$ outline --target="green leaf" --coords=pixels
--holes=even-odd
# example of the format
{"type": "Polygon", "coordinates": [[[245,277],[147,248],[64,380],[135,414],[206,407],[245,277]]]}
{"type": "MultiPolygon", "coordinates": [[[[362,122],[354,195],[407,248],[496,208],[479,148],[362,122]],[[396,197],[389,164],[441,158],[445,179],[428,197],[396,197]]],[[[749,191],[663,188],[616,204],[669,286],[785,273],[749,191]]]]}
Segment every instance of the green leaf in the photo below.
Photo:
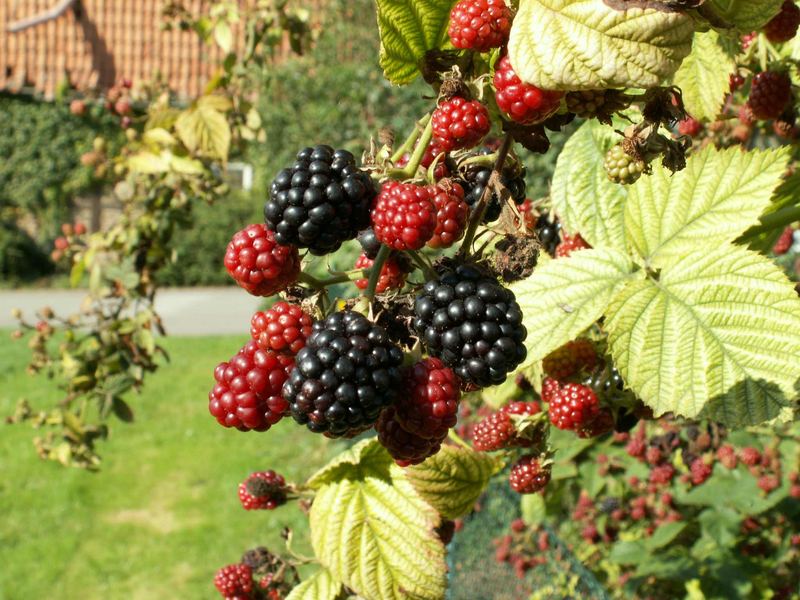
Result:
{"type": "Polygon", "coordinates": [[[174,172],[186,175],[202,175],[205,171],[203,164],[198,160],[174,155],[169,158],[170,167],[174,172]]]}
{"type": "Polygon", "coordinates": [[[441,47],[446,39],[450,10],[455,0],[377,0],[377,15],[381,43],[380,52],[380,65],[387,79],[397,85],[409,84],[420,74],[423,60],[428,51],[441,47]]]}
{"type": "Polygon", "coordinates": [[[556,211],[569,232],[578,232],[593,247],[608,247],[626,252],[624,224],[624,205],[627,195],[627,187],[610,182],[604,166],[605,153],[621,138],[612,128],[593,120],[585,123],[569,138],[558,158],[552,181],[551,196],[556,211]]]}
{"type": "Polygon", "coordinates": [[[783,3],[783,0],[711,0],[710,5],[718,11],[721,17],[741,31],[747,33],[759,29],[775,16],[783,3]]]}
{"type": "Polygon", "coordinates": [[[326,484],[337,481],[345,477],[357,477],[359,473],[365,470],[369,471],[373,477],[379,477],[387,481],[391,478],[389,471],[392,460],[376,437],[362,441],[334,457],[329,463],[312,475],[306,483],[307,488],[317,489],[326,484]]]}
{"type": "Polygon", "coordinates": [[[715,250],[705,248],[688,253],[668,270],[662,271],[659,282],[651,279],[632,282],[615,297],[608,311],[606,324],[612,356],[624,379],[637,395],[659,415],[671,411],[686,417],[702,416],[736,427],[752,425],[778,417],[789,418],[800,370],[800,302],[792,285],[778,267],[762,256],[737,246],[723,245],[715,250]]]}
{"type": "Polygon", "coordinates": [[[527,330],[526,346],[528,351],[527,362],[539,360],[565,343],[575,338],[602,315],[611,300],[630,278],[642,277],[643,273],[634,274],[632,261],[621,252],[611,249],[589,249],[575,253],[571,256],[550,261],[536,269],[532,276],[511,286],[524,315],[523,323],[527,330]]]}
{"type": "Polygon", "coordinates": [[[497,470],[499,463],[492,456],[463,447],[443,446],[439,452],[422,463],[405,469],[406,476],[421,497],[447,519],[459,518],[471,512],[475,503],[488,484],[490,478],[497,470]]]}
{"type": "Polygon", "coordinates": [[[644,543],[640,541],[618,541],[612,548],[609,556],[610,560],[620,564],[635,565],[647,559],[648,553],[644,543]]]}
{"type": "Polygon", "coordinates": [[[685,107],[688,113],[693,117],[700,120],[713,121],[720,114],[726,97],[730,90],[729,76],[735,67],[735,61],[724,49],[719,42],[719,34],[713,30],[696,33],[691,53],[683,62],[674,79],[674,83],[681,88],[685,107]]]}
{"type": "Polygon", "coordinates": [[[328,568],[334,578],[341,581],[361,596],[375,600],[417,598],[423,600],[438,600],[444,596],[446,584],[446,567],[444,559],[444,547],[432,530],[439,517],[433,509],[379,477],[373,477],[369,470],[363,470],[357,478],[347,478],[324,486],[318,491],[310,512],[311,541],[316,555],[324,566],[328,568]]]}
{"type": "Polygon", "coordinates": [[[214,38],[219,47],[227,54],[232,50],[233,42],[233,34],[229,23],[225,21],[219,21],[214,28],[214,38]]]}
{"type": "Polygon", "coordinates": [[[661,548],[667,545],[675,539],[686,527],[686,523],[680,522],[670,522],[662,525],[657,528],[651,537],[644,540],[644,543],[648,551],[652,552],[661,548]]]}
{"type": "Polygon", "coordinates": [[[617,10],[598,0],[521,0],[519,10],[514,20],[509,40],[509,55],[515,70],[522,80],[544,89],[565,90],[579,90],[634,87],[645,88],[657,86],[675,73],[683,59],[690,53],[694,26],[692,18],[683,13],[637,8],[617,10]]]}
{"type": "Polygon", "coordinates": [[[625,210],[625,223],[627,238],[631,246],[654,268],[665,267],[676,263],[701,244],[712,249],[733,240],[745,229],[754,223],[769,204],[772,192],[779,184],[789,158],[786,150],[775,150],[742,152],[738,147],[719,151],[710,146],[691,157],[683,171],[673,174],[663,166],[654,168],[651,176],[642,178],[630,187],[625,210]]]}
{"type": "Polygon", "coordinates": [[[340,593],[342,588],[341,583],[335,580],[331,574],[327,569],[322,569],[292,589],[285,600],[336,600],[340,593]]]}
{"type": "Polygon", "coordinates": [[[220,96],[204,96],[195,106],[181,113],[175,125],[181,140],[189,150],[211,158],[223,161],[227,160],[230,147],[231,131],[227,120],[222,111],[222,107],[227,105],[228,101],[220,96]]]}
{"type": "Polygon", "coordinates": [[[521,499],[521,512],[524,522],[530,526],[536,526],[542,523],[546,517],[547,510],[545,501],[542,494],[524,494],[521,499]]]}
{"type": "Polygon", "coordinates": [[[746,243],[750,249],[764,253],[769,253],[784,229],[783,224],[787,222],[786,213],[790,211],[796,214],[800,209],[800,173],[794,173],[783,181],[774,192],[770,206],[759,218],[759,223],[749,229],[738,239],[736,243],[746,243]]]}

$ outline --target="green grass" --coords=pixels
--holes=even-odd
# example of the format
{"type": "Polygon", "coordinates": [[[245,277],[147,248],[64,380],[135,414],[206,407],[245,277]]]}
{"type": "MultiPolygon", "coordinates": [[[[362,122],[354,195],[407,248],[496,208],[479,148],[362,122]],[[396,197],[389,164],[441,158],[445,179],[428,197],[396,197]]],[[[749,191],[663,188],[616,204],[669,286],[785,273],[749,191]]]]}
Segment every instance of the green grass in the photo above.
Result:
{"type": "MultiPolygon", "coordinates": [[[[112,423],[110,438],[99,446],[103,461],[99,474],[66,468],[38,459],[31,442],[35,432],[26,425],[2,425],[0,456],[0,600],[43,598],[96,599],[219,598],[211,582],[216,568],[237,561],[244,550],[261,544],[282,552],[281,527],[290,526],[303,538],[307,523],[295,503],[273,511],[242,511],[236,494],[237,484],[253,470],[277,469],[289,479],[302,480],[334,451],[333,445],[286,420],[267,433],[242,433],[220,427],[207,412],[207,395],[214,365],[233,354],[244,340],[234,337],[167,339],[165,344],[173,360],[146,382],[142,395],[127,398],[135,413],[135,424],[112,423]]],[[[29,377],[24,371],[27,353],[24,342],[11,342],[7,332],[0,332],[0,419],[11,413],[19,396],[27,397],[35,407],[46,406],[59,397],[58,390],[45,377],[29,377]]]]}

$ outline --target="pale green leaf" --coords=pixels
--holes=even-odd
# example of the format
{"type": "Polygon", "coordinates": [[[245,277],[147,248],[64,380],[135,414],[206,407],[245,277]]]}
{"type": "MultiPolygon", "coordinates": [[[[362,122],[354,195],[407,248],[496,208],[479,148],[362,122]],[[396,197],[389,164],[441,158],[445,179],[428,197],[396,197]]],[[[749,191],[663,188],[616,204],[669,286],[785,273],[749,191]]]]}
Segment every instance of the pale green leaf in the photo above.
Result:
{"type": "Polygon", "coordinates": [[[377,15],[381,43],[380,52],[380,64],[387,79],[397,85],[408,84],[420,74],[423,61],[427,52],[442,46],[446,39],[450,10],[455,0],[377,0],[377,15]]]}
{"type": "Polygon", "coordinates": [[[800,374],[800,302],[791,284],[779,268],[762,256],[738,246],[723,244],[718,249],[704,248],[689,253],[661,274],[659,282],[651,279],[629,283],[614,299],[608,311],[606,324],[610,349],[616,366],[631,389],[659,415],[669,412],[691,418],[700,415],[738,428],[790,415],[800,374]]]}
{"type": "Polygon", "coordinates": [[[691,53],[683,62],[674,79],[674,83],[681,88],[685,108],[692,117],[701,120],[714,121],[720,113],[726,97],[730,90],[730,74],[735,68],[735,60],[721,47],[719,35],[715,30],[696,33],[691,53]]]}
{"type": "Polygon", "coordinates": [[[612,249],[589,249],[577,252],[568,257],[549,261],[535,270],[532,276],[511,286],[524,315],[523,323],[527,330],[526,347],[528,351],[527,363],[537,361],[565,343],[575,338],[598,319],[603,313],[614,296],[630,278],[642,277],[643,273],[634,274],[632,262],[627,255],[612,249]]]}
{"type": "Polygon", "coordinates": [[[592,247],[611,247],[622,251],[626,251],[624,225],[624,206],[628,188],[610,181],[604,167],[605,153],[622,138],[613,129],[594,120],[585,123],[569,138],[558,158],[552,181],[551,198],[557,213],[568,231],[572,233],[578,232],[592,247]]]}
{"type": "Polygon", "coordinates": [[[744,33],[759,29],[778,13],[784,0],[710,0],[710,5],[719,13],[721,17],[744,33]]]}
{"type": "Polygon", "coordinates": [[[201,175],[206,171],[203,165],[199,160],[172,155],[169,160],[171,169],[177,173],[180,173],[186,175],[201,175]]]}
{"type": "Polygon", "coordinates": [[[146,144],[151,145],[157,148],[162,147],[172,148],[178,143],[173,135],[165,129],[160,127],[156,127],[145,130],[142,136],[142,141],[146,144]]]}
{"type": "Polygon", "coordinates": [[[336,600],[342,589],[341,583],[335,580],[331,574],[327,569],[322,569],[292,589],[285,600],[336,600]]]}
{"type": "Polygon", "coordinates": [[[218,94],[207,94],[198,99],[197,103],[198,107],[218,111],[224,113],[230,111],[233,107],[231,100],[225,96],[218,94]]]}
{"type": "MultiPolygon", "coordinates": [[[[212,105],[216,103],[216,100],[199,103],[195,107],[182,112],[175,125],[181,140],[190,151],[195,152],[207,157],[225,161],[228,156],[231,138],[230,126],[224,114],[212,105]]],[[[202,100],[222,97],[212,96],[206,96],[202,100]]]]}
{"type": "Polygon", "coordinates": [[[406,469],[406,476],[420,496],[441,514],[444,518],[453,519],[464,516],[471,511],[475,503],[486,487],[490,478],[498,468],[498,461],[486,453],[480,453],[464,447],[443,446],[440,451],[420,464],[406,469]]]}
{"type": "Polygon", "coordinates": [[[519,10],[514,20],[509,41],[509,55],[515,70],[523,80],[544,89],[575,90],[636,87],[640,88],[655,87],[673,75],[690,51],[695,26],[691,18],[684,13],[635,8],[616,10],[600,0],[521,0],[519,10]]]}
{"type": "Polygon", "coordinates": [[[327,464],[310,477],[306,484],[309,488],[316,489],[324,485],[348,476],[352,477],[357,476],[360,471],[367,470],[374,477],[379,477],[388,481],[390,478],[389,467],[392,463],[391,458],[375,437],[362,441],[337,455],[327,464]]]}
{"type": "Polygon", "coordinates": [[[540,525],[546,517],[547,510],[544,498],[542,494],[524,494],[521,499],[521,512],[524,522],[528,525],[534,527],[540,525]]]}
{"type": "Polygon", "coordinates": [[[409,598],[438,600],[444,596],[446,581],[446,567],[444,557],[444,547],[432,530],[439,516],[430,507],[427,512],[421,511],[419,502],[403,494],[389,482],[363,473],[358,477],[324,485],[317,493],[310,512],[311,541],[316,555],[333,576],[364,597],[376,600],[409,598]]]}
{"type": "Polygon", "coordinates": [[[158,174],[167,172],[170,168],[169,156],[160,153],[158,154],[147,151],[142,151],[134,155],[130,156],[127,160],[128,167],[132,171],[144,174],[158,174]]]}
{"type": "Polygon", "coordinates": [[[229,23],[225,21],[219,21],[214,28],[214,37],[217,44],[226,54],[231,52],[233,44],[233,34],[229,23]]]}
{"type": "Polygon", "coordinates": [[[789,157],[785,150],[775,150],[743,152],[737,148],[718,150],[710,146],[690,157],[684,170],[674,174],[662,166],[654,168],[651,176],[643,177],[629,189],[625,212],[625,227],[629,244],[654,268],[672,265],[700,244],[713,248],[733,240],[744,230],[755,222],[769,204],[771,195],[780,182],[789,157]]]}

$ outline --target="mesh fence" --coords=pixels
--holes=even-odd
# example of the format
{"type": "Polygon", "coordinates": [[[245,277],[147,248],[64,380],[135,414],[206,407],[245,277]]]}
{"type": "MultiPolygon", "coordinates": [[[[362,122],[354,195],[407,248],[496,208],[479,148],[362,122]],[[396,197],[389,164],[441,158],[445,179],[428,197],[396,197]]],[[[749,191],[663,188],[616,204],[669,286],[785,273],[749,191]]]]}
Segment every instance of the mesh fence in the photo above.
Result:
{"type": "Polygon", "coordinates": [[[552,529],[546,528],[549,539],[546,562],[527,571],[523,580],[518,578],[509,564],[496,561],[493,540],[507,533],[510,522],[520,516],[519,495],[513,493],[504,479],[494,481],[482,501],[482,509],[464,518],[464,526],[455,536],[449,548],[448,558],[450,573],[448,600],[556,600],[569,599],[605,600],[609,597],[594,575],[581,564],[552,529]]]}

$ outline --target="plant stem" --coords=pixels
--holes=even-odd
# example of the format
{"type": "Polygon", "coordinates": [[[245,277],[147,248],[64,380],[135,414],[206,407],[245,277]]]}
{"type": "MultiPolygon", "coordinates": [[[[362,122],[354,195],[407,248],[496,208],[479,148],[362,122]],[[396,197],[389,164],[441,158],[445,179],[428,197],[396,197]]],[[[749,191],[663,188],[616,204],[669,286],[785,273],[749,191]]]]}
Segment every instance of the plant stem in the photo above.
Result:
{"type": "Polygon", "coordinates": [[[478,227],[483,218],[493,191],[493,182],[499,175],[514,141],[511,133],[507,133],[499,150],[489,180],[477,205],[471,215],[467,230],[458,254],[462,259],[468,253],[478,227]]]}
{"type": "Polygon", "coordinates": [[[390,158],[391,162],[394,164],[400,160],[404,154],[411,151],[420,134],[429,123],[431,115],[429,113],[416,122],[415,126],[411,134],[390,158]]]}
{"type": "Polygon", "coordinates": [[[420,164],[430,142],[432,137],[432,123],[429,118],[427,123],[419,139],[412,155],[407,165],[401,169],[390,169],[387,174],[394,179],[408,179],[414,176],[420,164]]]}
{"type": "Polygon", "coordinates": [[[381,272],[384,264],[391,252],[391,248],[385,245],[382,245],[369,272],[369,276],[367,288],[364,295],[367,300],[371,303],[374,298],[376,289],[381,272]]]}
{"type": "Polygon", "coordinates": [[[303,283],[309,286],[320,290],[331,285],[348,282],[352,280],[351,276],[347,274],[338,275],[334,277],[323,279],[319,279],[305,272],[301,272],[297,277],[298,282],[303,283]]]}

